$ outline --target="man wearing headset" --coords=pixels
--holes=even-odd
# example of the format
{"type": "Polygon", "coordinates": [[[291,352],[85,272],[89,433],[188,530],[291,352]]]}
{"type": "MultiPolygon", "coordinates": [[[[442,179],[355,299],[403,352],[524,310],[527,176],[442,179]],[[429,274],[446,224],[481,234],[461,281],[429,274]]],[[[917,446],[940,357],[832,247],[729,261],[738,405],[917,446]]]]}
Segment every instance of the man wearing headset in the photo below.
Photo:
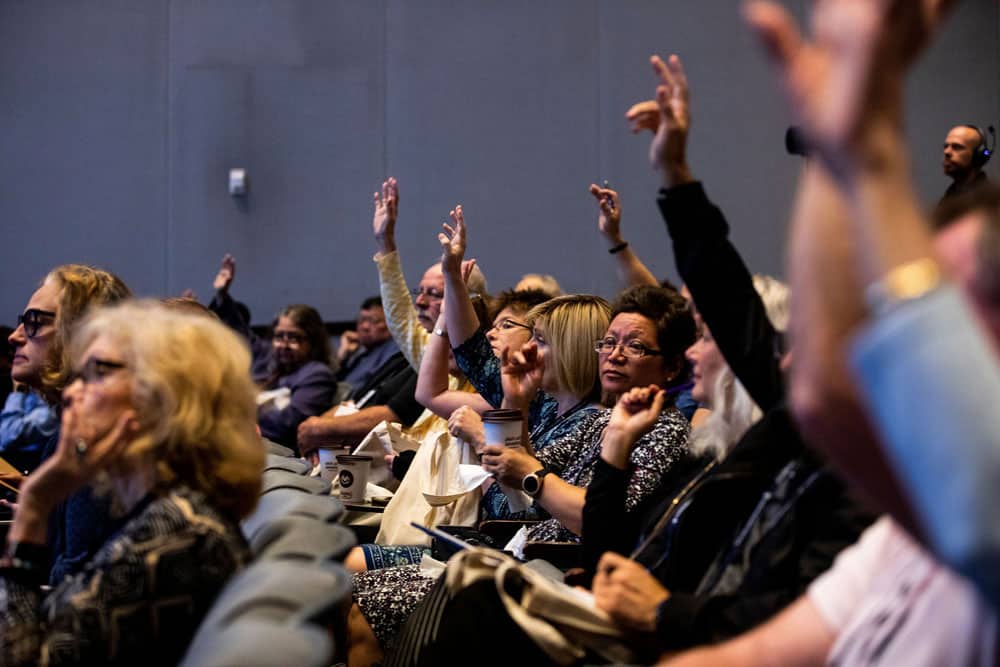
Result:
{"type": "Polygon", "coordinates": [[[941,199],[945,199],[963,193],[988,180],[983,169],[993,153],[988,147],[985,133],[974,125],[959,125],[949,130],[943,146],[943,157],[942,166],[944,174],[954,180],[941,199]]]}

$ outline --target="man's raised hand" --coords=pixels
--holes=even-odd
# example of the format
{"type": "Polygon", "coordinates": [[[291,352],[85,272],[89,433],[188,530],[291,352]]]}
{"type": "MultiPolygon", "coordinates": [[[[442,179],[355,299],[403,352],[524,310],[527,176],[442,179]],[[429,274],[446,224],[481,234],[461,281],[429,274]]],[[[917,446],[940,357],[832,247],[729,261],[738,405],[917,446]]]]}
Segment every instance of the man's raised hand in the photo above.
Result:
{"type": "Polygon", "coordinates": [[[373,194],[374,213],[373,218],[373,231],[380,254],[388,254],[396,250],[394,231],[398,213],[399,194],[397,180],[393,177],[389,177],[382,185],[381,193],[377,192],[373,194]]]}

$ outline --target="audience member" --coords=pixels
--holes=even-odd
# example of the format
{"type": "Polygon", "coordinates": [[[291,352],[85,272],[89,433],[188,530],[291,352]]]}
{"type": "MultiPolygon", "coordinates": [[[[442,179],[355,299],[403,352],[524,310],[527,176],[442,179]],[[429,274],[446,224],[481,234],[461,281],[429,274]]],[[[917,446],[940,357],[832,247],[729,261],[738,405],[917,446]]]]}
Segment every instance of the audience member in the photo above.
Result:
{"type": "Polygon", "coordinates": [[[168,311],[155,303],[124,305],[92,313],[83,322],[63,356],[73,378],[66,380],[62,426],[54,453],[23,484],[0,579],[3,627],[0,648],[3,664],[174,664],[180,659],[199,622],[230,575],[250,558],[237,522],[253,508],[259,491],[265,452],[254,430],[254,391],[249,374],[250,359],[245,347],[223,326],[208,319],[168,311]],[[58,503],[89,484],[107,497],[120,528],[72,575],[44,594],[39,585],[47,582],[48,520],[58,503]]]}
{"type": "Polygon", "coordinates": [[[25,384],[18,383],[6,400],[0,418],[0,456],[25,475],[38,463],[45,444],[58,431],[59,419],[55,409],[38,393],[25,384]]]}
{"type": "Polygon", "coordinates": [[[253,378],[262,391],[258,394],[258,420],[262,435],[270,440],[296,450],[298,427],[308,418],[320,414],[331,406],[336,390],[336,379],[330,365],[329,337],[320,314],[311,306],[300,304],[288,305],[280,311],[272,324],[272,336],[270,342],[258,337],[251,329],[242,311],[230,293],[236,270],[235,259],[227,253],[214,282],[215,294],[209,307],[225,323],[249,340],[253,356],[253,378]]]}
{"type": "MultiPolygon", "coordinates": [[[[17,327],[9,339],[15,350],[12,378],[40,393],[50,405],[59,407],[61,393],[71,373],[68,363],[68,352],[77,323],[91,307],[116,302],[132,295],[118,276],[96,268],[77,264],[58,266],[51,271],[31,297],[17,327]]],[[[89,488],[84,487],[71,495],[53,511],[50,521],[51,582],[56,583],[79,568],[117,527],[109,515],[106,499],[94,497],[89,488]]],[[[41,452],[21,458],[21,468],[31,470],[54,453],[58,440],[58,430],[45,444],[41,452]]]]}
{"type": "Polygon", "coordinates": [[[535,290],[543,292],[550,298],[561,296],[563,292],[558,282],[553,276],[545,274],[529,273],[522,276],[522,277],[513,289],[516,291],[535,290]]]}
{"type": "Polygon", "coordinates": [[[961,194],[987,182],[987,176],[983,169],[991,156],[985,133],[979,127],[972,125],[958,125],[949,130],[943,145],[942,169],[945,175],[953,180],[941,200],[961,194]]]}
{"type": "MultiPolygon", "coordinates": [[[[691,471],[683,444],[688,432],[686,420],[668,404],[666,393],[649,387],[658,383],[667,387],[682,367],[681,352],[693,337],[693,321],[680,297],[660,288],[646,287],[625,293],[612,323],[599,326],[594,297],[566,296],[546,301],[526,316],[533,328],[532,339],[517,352],[505,355],[503,367],[504,406],[526,411],[534,393],[542,388],[555,398],[566,426],[546,442],[530,440],[534,451],[489,444],[484,450],[482,465],[510,487],[522,489],[553,517],[528,529],[526,541],[578,541],[585,490],[599,457],[610,449],[632,469],[627,494],[622,498],[623,508],[633,509],[657,488],[691,471]],[[634,388],[646,389],[641,398],[623,399],[614,415],[593,403],[601,393],[623,394],[634,388]],[[600,362],[587,352],[589,338],[603,334],[598,340],[600,362]],[[620,434],[612,443],[608,431],[620,434]]],[[[358,575],[354,593],[361,613],[353,615],[352,632],[354,650],[376,655],[391,642],[408,613],[419,603],[434,582],[419,575],[415,565],[389,571],[358,575]]]]}
{"type": "Polygon", "coordinates": [[[336,376],[339,381],[347,383],[355,391],[368,383],[379,371],[399,350],[388,329],[382,305],[381,297],[375,296],[366,299],[362,302],[357,320],[357,331],[343,333],[338,354],[339,367],[336,376]]]}

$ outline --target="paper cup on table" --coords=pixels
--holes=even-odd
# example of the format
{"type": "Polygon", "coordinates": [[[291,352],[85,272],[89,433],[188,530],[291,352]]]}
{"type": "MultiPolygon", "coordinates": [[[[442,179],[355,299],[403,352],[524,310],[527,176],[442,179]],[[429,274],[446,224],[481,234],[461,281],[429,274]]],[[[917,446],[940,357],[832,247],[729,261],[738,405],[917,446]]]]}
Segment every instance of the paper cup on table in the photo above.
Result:
{"type": "Polygon", "coordinates": [[[349,453],[349,450],[341,447],[320,447],[317,452],[319,457],[320,475],[321,478],[335,483],[337,481],[339,470],[337,459],[337,455],[349,453]]]}
{"type": "Polygon", "coordinates": [[[339,466],[339,475],[340,497],[342,501],[354,503],[364,503],[369,473],[372,460],[371,456],[364,455],[338,454],[336,458],[339,466]]]}
{"type": "Polygon", "coordinates": [[[502,444],[509,447],[522,445],[522,438],[523,416],[520,410],[504,409],[486,411],[481,415],[484,429],[485,445],[502,444]]]}

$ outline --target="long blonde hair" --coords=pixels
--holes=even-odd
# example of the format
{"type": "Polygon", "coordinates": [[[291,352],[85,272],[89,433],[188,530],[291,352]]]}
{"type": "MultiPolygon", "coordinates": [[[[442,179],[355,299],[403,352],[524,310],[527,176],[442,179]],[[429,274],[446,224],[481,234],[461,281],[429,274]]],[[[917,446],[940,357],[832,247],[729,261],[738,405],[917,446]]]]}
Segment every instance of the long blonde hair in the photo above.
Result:
{"type": "MultiPolygon", "coordinates": [[[[712,400],[711,413],[700,426],[692,430],[688,445],[689,451],[696,455],[710,455],[721,461],[751,425],[762,417],[762,412],[727,364],[720,369],[710,390],[712,400]]],[[[768,319],[776,330],[783,334],[787,328],[788,320],[789,290],[786,284],[770,276],[753,275],[754,287],[762,299],[768,319]]]]}
{"type": "Polygon", "coordinates": [[[180,484],[204,493],[215,506],[237,520],[247,515],[257,503],[265,459],[265,449],[256,431],[255,387],[250,376],[250,354],[244,341],[219,322],[203,316],[172,310],[154,301],[130,301],[115,306],[98,309],[88,315],[72,339],[71,355],[76,364],[97,337],[105,338],[115,345],[132,376],[132,399],[140,426],[139,435],[131,442],[120,465],[126,471],[150,461],[155,468],[155,489],[163,494],[180,484]]]}

